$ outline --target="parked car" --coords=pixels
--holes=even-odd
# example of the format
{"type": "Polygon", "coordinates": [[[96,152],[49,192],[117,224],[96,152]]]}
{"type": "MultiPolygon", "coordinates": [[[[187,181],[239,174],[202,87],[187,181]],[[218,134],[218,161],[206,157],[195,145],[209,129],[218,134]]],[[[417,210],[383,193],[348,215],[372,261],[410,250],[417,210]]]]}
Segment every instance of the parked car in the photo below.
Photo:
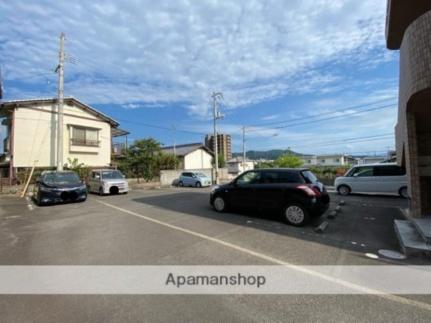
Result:
{"type": "Polygon", "coordinates": [[[74,171],[44,171],[37,180],[34,189],[33,197],[37,205],[70,202],[82,202],[86,200],[87,196],[87,189],[85,184],[74,171]]]}
{"type": "Polygon", "coordinates": [[[407,180],[405,168],[399,166],[395,163],[380,163],[376,164],[359,165],[352,167],[344,176],[336,178],[334,184],[335,188],[340,195],[347,195],[351,193],[387,193],[398,194],[403,197],[408,198],[407,180]]]}
{"type": "Polygon", "coordinates": [[[183,172],[180,176],[178,180],[178,185],[181,186],[190,186],[197,187],[210,186],[212,183],[211,178],[204,174],[199,172],[183,172]]]}
{"type": "Polygon", "coordinates": [[[128,193],[129,189],[128,183],[123,174],[119,170],[107,169],[101,169],[99,170],[93,170],[87,182],[89,192],[94,192],[100,195],[111,194],[128,193]]]}
{"type": "Polygon", "coordinates": [[[301,226],[308,222],[311,216],[320,216],[328,209],[330,200],[329,196],[323,184],[319,182],[314,174],[309,169],[295,169],[282,168],[278,169],[261,169],[244,172],[227,185],[213,186],[210,196],[210,203],[217,212],[223,212],[230,208],[264,209],[279,212],[284,221],[295,226],[301,226]]]}

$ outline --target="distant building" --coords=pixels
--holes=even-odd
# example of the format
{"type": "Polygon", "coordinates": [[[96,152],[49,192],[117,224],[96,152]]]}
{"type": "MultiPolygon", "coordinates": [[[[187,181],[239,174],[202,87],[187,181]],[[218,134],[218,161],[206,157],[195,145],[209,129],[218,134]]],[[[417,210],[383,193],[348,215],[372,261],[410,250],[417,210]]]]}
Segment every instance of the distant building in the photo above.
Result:
{"type": "MultiPolygon", "coordinates": [[[[227,134],[217,134],[217,148],[218,154],[222,154],[224,156],[225,160],[228,160],[232,158],[231,142],[231,136],[227,134]]],[[[215,151],[215,147],[214,136],[212,135],[206,135],[205,140],[205,146],[210,149],[210,150],[215,151]]]]}
{"type": "Polygon", "coordinates": [[[304,164],[302,165],[305,166],[345,166],[358,164],[357,163],[356,159],[351,156],[347,155],[339,154],[330,154],[326,155],[303,155],[299,156],[302,160],[304,164]]]}
{"type": "Polygon", "coordinates": [[[213,152],[209,149],[200,143],[190,143],[192,144],[187,144],[165,147],[161,148],[163,152],[172,154],[176,155],[179,159],[180,163],[179,168],[185,170],[208,169],[212,168],[213,152]]]}
{"type": "Polygon", "coordinates": [[[364,164],[368,164],[381,163],[387,160],[388,159],[387,156],[362,156],[360,157],[356,157],[357,163],[357,164],[361,165],[364,164]]]}
{"type": "Polygon", "coordinates": [[[227,161],[227,166],[229,175],[230,174],[239,174],[245,171],[254,169],[254,162],[252,161],[247,160],[243,163],[242,157],[237,157],[227,161]]]}

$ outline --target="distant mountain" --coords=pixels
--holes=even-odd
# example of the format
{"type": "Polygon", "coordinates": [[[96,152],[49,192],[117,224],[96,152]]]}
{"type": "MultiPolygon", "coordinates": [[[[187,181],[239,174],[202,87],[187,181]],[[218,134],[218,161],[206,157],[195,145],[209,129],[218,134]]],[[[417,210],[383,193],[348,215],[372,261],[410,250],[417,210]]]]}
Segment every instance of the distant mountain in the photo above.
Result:
{"type": "MultiPolygon", "coordinates": [[[[261,151],[257,151],[251,150],[246,152],[247,158],[252,160],[265,159],[274,160],[283,155],[287,154],[291,154],[299,156],[303,155],[290,150],[286,150],[274,149],[275,150],[261,151]]],[[[242,152],[237,152],[232,154],[233,157],[240,157],[242,156],[242,152]]]]}

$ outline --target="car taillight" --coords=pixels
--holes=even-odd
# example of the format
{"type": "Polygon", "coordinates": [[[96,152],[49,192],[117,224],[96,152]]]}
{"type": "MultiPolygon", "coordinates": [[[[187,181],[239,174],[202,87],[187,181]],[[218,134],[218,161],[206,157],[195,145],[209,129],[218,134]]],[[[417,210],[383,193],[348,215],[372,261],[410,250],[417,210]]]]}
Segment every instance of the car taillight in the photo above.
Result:
{"type": "Polygon", "coordinates": [[[300,185],[296,187],[302,190],[309,196],[313,197],[320,196],[321,192],[315,187],[311,187],[306,185],[300,185]]]}
{"type": "Polygon", "coordinates": [[[320,196],[321,195],[321,191],[316,187],[314,186],[313,185],[312,190],[315,192],[316,196],[320,196]]]}

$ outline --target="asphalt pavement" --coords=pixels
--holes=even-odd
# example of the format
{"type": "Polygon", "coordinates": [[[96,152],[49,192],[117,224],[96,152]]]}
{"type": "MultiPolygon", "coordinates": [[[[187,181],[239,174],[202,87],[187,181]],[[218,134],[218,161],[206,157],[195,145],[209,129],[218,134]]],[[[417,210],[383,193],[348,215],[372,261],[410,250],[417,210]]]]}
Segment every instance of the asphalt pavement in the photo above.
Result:
{"type": "MultiPolygon", "coordinates": [[[[329,225],[323,233],[315,233],[314,228],[326,218],[316,219],[308,226],[301,228],[284,225],[275,214],[261,212],[227,213],[221,214],[214,212],[208,204],[208,189],[182,188],[169,188],[158,190],[133,191],[126,195],[100,197],[92,194],[85,203],[37,207],[25,199],[5,198],[0,199],[0,265],[272,265],[271,259],[296,265],[373,265],[406,264],[429,265],[431,260],[422,258],[395,260],[379,256],[380,249],[399,250],[393,227],[393,220],[403,218],[399,208],[407,206],[407,201],[398,197],[354,195],[342,198],[346,203],[337,217],[328,221],[329,225]]],[[[322,322],[431,321],[431,296],[401,296],[397,298],[365,295],[121,295],[1,295],[0,300],[1,322],[125,322],[148,322],[257,321],[318,321],[322,322]]],[[[331,194],[333,209],[341,197],[331,194]]]]}

